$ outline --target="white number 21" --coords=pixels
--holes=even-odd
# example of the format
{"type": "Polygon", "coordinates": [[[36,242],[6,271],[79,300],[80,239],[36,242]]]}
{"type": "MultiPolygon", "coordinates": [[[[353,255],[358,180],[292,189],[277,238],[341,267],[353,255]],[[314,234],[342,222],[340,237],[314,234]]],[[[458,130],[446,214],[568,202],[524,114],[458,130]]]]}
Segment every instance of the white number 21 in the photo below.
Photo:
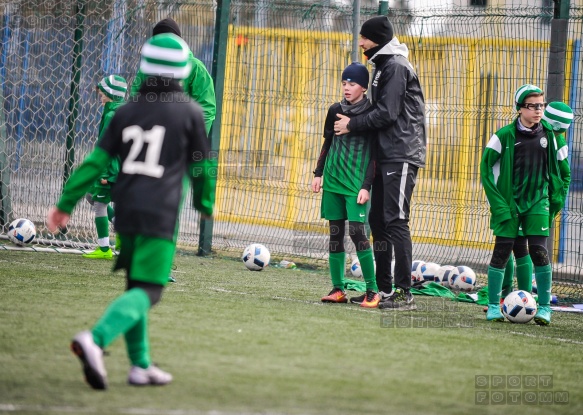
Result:
{"type": "Polygon", "coordinates": [[[159,164],[160,155],[165,133],[165,127],[156,125],[150,130],[144,131],[140,126],[134,125],[123,129],[122,134],[122,139],[124,143],[132,141],[131,147],[127,157],[123,163],[122,171],[127,174],[139,174],[157,178],[162,177],[165,167],[159,164]],[[142,149],[144,141],[147,145],[145,161],[135,161],[142,149]]]}

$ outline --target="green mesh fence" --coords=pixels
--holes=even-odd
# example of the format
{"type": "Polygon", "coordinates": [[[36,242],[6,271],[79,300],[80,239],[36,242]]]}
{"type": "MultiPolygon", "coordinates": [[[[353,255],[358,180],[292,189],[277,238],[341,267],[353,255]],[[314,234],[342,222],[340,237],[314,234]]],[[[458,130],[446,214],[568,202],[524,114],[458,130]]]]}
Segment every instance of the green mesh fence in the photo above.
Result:
{"type": "MultiPolygon", "coordinates": [[[[220,164],[212,248],[238,251],[253,242],[266,244],[274,255],[319,260],[327,257],[327,223],[319,218],[320,194],[311,194],[309,186],[322,141],[323,124],[328,106],[341,98],[340,73],[352,59],[353,1],[239,1],[231,1],[220,144],[220,164]]],[[[68,157],[77,165],[94,146],[101,109],[93,87],[102,76],[115,72],[132,81],[138,64],[139,49],[157,21],[168,16],[175,18],[194,54],[212,69],[216,3],[211,1],[160,1],[66,2],[38,0],[5,3],[2,14],[0,68],[2,110],[0,121],[0,223],[4,232],[11,219],[24,216],[36,222],[40,241],[55,246],[92,247],[96,238],[90,205],[79,203],[67,235],[48,236],[44,227],[45,212],[58,198],[68,157]],[[81,56],[79,96],[73,94],[75,43],[81,56]],[[78,110],[70,135],[73,103],[78,110]],[[85,4],[79,14],[76,3],[85,4]],[[75,42],[76,27],[81,41],[75,42]]],[[[410,48],[409,58],[419,75],[425,93],[429,142],[427,168],[420,172],[414,195],[411,224],[416,258],[443,264],[468,265],[483,274],[490,260],[493,238],[488,227],[488,206],[479,182],[478,166],[482,150],[493,132],[514,119],[513,93],[520,84],[533,83],[546,89],[553,9],[553,2],[508,1],[504,2],[450,2],[391,1],[389,13],[398,39],[410,48]]],[[[583,298],[582,212],[583,172],[582,96],[583,74],[582,54],[583,5],[571,0],[566,49],[564,100],[575,110],[575,121],[568,134],[573,181],[567,204],[558,221],[553,241],[554,277],[557,294],[574,301],[583,298]]],[[[198,245],[199,215],[187,205],[181,217],[180,244],[192,247],[198,245]]],[[[361,1],[360,21],[377,14],[378,2],[361,1]]],[[[347,250],[354,252],[347,237],[347,250]]]]}

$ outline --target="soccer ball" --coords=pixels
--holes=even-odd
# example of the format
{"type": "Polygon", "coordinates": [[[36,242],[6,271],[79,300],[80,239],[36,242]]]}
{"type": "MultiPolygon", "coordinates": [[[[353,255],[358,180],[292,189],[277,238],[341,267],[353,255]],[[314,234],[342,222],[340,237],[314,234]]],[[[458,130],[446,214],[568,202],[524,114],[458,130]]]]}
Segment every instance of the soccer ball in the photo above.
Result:
{"type": "Polygon", "coordinates": [[[412,264],[411,275],[411,279],[413,284],[415,283],[424,281],[423,277],[423,273],[427,264],[424,261],[420,260],[415,260],[412,264]]]}
{"type": "Polygon", "coordinates": [[[32,242],[36,235],[36,230],[35,226],[33,222],[24,218],[20,218],[13,221],[9,226],[8,233],[8,237],[10,241],[19,246],[23,246],[32,242]]]}
{"type": "Polygon", "coordinates": [[[242,256],[242,260],[245,265],[249,270],[254,271],[260,271],[269,265],[270,259],[270,253],[268,249],[263,245],[259,244],[250,244],[244,251],[242,256]]]}
{"type": "MultiPolygon", "coordinates": [[[[356,258],[352,261],[350,268],[351,275],[357,278],[361,278],[364,276],[363,275],[359,260],[360,259],[356,258]]],[[[376,272],[376,261],[375,263],[373,258],[374,268],[376,272]]]]}
{"type": "Polygon", "coordinates": [[[357,258],[353,260],[350,267],[350,271],[352,275],[353,276],[359,278],[363,276],[361,267],[358,258],[357,258]]]}
{"type": "Polygon", "coordinates": [[[476,282],[476,276],[474,272],[470,267],[464,266],[458,266],[457,268],[459,275],[452,277],[452,280],[450,280],[450,287],[462,291],[469,292],[474,290],[476,282]]]}
{"type": "Polygon", "coordinates": [[[434,282],[435,282],[442,285],[446,287],[449,287],[449,276],[455,268],[457,270],[455,266],[451,265],[442,265],[435,273],[434,278],[434,282]]]}
{"type": "Polygon", "coordinates": [[[455,267],[449,272],[448,277],[448,281],[447,285],[450,289],[454,288],[454,283],[455,281],[459,276],[460,271],[459,271],[458,267],[455,267]]]}
{"type": "Polygon", "coordinates": [[[440,265],[436,263],[431,262],[427,262],[422,272],[422,281],[427,282],[434,282],[435,280],[435,275],[439,269],[440,265]]]}
{"type": "Polygon", "coordinates": [[[504,315],[510,322],[522,324],[527,323],[533,319],[537,310],[537,305],[535,300],[530,293],[522,290],[512,291],[504,300],[504,303],[502,309],[504,315]]]}

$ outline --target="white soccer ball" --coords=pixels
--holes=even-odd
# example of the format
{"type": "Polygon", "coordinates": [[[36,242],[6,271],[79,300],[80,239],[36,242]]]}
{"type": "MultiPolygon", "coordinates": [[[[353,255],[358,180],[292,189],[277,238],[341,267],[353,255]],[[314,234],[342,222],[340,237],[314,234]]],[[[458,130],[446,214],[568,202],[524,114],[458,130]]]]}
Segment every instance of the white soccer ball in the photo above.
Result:
{"type": "Polygon", "coordinates": [[[522,290],[518,290],[512,292],[506,296],[502,309],[504,315],[510,322],[522,324],[527,323],[533,319],[537,311],[537,305],[535,300],[530,293],[522,290]]]}
{"type": "MultiPolygon", "coordinates": [[[[362,278],[363,276],[362,269],[358,258],[355,258],[352,262],[350,268],[351,275],[357,278],[362,278]]],[[[373,262],[375,271],[376,273],[376,263],[373,257],[373,262]]]]}
{"type": "Polygon", "coordinates": [[[425,261],[419,260],[415,260],[412,264],[411,275],[411,279],[413,284],[415,283],[424,281],[423,277],[423,273],[425,269],[426,264],[425,261]]]}
{"type": "Polygon", "coordinates": [[[452,277],[452,280],[450,282],[450,287],[462,291],[469,292],[474,290],[476,283],[477,278],[474,272],[470,267],[466,266],[458,266],[457,268],[459,275],[452,277]],[[453,285],[451,282],[453,280],[453,285]]]}
{"type": "Polygon", "coordinates": [[[353,276],[359,278],[363,277],[362,270],[358,258],[355,258],[352,262],[350,267],[350,271],[352,275],[353,276]]]}
{"type": "Polygon", "coordinates": [[[455,268],[456,271],[457,269],[455,266],[451,265],[444,265],[440,267],[439,267],[434,276],[434,282],[435,282],[442,285],[446,287],[449,287],[449,276],[455,268]]]}
{"type": "Polygon", "coordinates": [[[8,233],[8,237],[10,241],[19,246],[23,246],[32,242],[36,235],[36,230],[35,226],[33,222],[24,218],[20,218],[13,221],[9,226],[8,233]]]}
{"type": "Polygon", "coordinates": [[[270,259],[270,253],[268,249],[263,245],[259,244],[250,244],[244,251],[242,256],[242,260],[245,265],[249,270],[254,271],[260,271],[269,265],[270,259]]]}
{"type": "Polygon", "coordinates": [[[435,280],[435,275],[439,269],[441,265],[433,262],[427,262],[422,272],[422,277],[424,282],[434,282],[435,280]]]}
{"type": "Polygon", "coordinates": [[[451,289],[454,288],[454,283],[455,281],[459,276],[460,271],[459,271],[458,267],[454,267],[448,274],[448,282],[447,286],[451,289]]]}

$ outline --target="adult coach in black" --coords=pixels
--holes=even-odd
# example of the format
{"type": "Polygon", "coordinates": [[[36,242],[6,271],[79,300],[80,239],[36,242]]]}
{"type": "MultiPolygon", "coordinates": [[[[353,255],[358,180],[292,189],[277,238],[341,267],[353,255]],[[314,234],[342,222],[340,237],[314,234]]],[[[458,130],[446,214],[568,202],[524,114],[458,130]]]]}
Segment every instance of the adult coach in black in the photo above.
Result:
{"type": "Polygon", "coordinates": [[[174,34],[160,34],[149,39],[142,48],[140,70],[149,77],[140,90],[140,95],[118,109],[103,137],[92,152],[70,178],[57,205],[50,210],[47,219],[48,228],[52,231],[67,224],[72,210],[112,157],[120,156],[121,170],[111,196],[117,206],[115,227],[121,238],[121,249],[115,268],[127,270],[127,290],[112,302],[92,329],[80,332],[73,339],[71,348],[81,361],[87,382],[95,389],[106,389],[107,376],[103,359],[103,350],[119,336],[124,335],[131,364],[128,380],[131,385],[162,385],[171,382],[172,376],[153,365],[150,356],[148,333],[148,310],[159,301],[164,287],[167,283],[175,251],[181,202],[185,194],[187,178],[191,180],[194,207],[205,215],[213,215],[216,162],[208,158],[210,150],[201,108],[184,94],[179,82],[190,73],[189,49],[185,42],[174,34]]]}
{"type": "Polygon", "coordinates": [[[369,220],[374,243],[373,247],[377,266],[377,283],[379,290],[388,293],[392,288],[390,277],[391,244],[394,248],[395,258],[395,291],[382,299],[379,308],[409,310],[417,308],[410,292],[411,282],[412,244],[409,226],[410,204],[418,170],[425,166],[426,146],[425,107],[423,94],[417,74],[408,59],[408,48],[393,37],[393,26],[385,15],[368,19],[361,27],[359,45],[368,59],[374,66],[369,96],[375,108],[367,114],[350,118],[340,115],[335,124],[335,134],[373,130],[378,132],[377,170],[373,182],[369,220]]]}

